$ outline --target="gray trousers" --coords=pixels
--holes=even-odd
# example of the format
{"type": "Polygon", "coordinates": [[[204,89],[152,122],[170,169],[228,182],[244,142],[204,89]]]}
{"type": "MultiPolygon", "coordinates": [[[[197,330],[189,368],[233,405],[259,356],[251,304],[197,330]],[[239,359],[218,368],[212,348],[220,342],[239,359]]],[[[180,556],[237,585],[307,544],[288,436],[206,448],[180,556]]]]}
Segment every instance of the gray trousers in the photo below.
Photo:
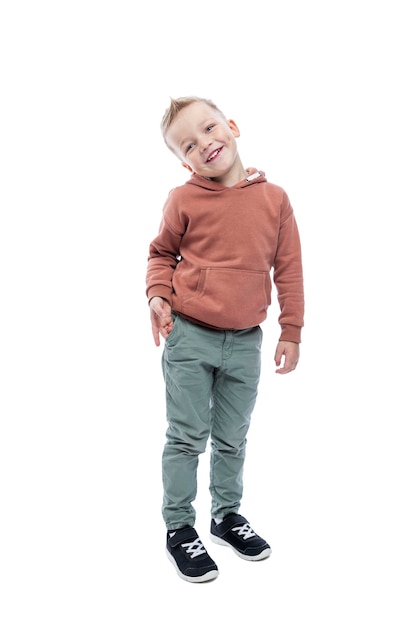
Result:
{"type": "Polygon", "coordinates": [[[210,472],[211,515],[222,519],[227,513],[239,511],[243,488],[243,471],[247,434],[256,400],[261,366],[262,329],[258,326],[244,330],[217,330],[203,327],[189,322],[182,317],[174,315],[175,320],[173,329],[165,341],[162,364],[166,388],[166,405],[168,425],[162,459],[163,495],[162,515],[168,529],[177,529],[187,525],[195,526],[195,510],[192,504],[197,494],[197,472],[199,456],[205,449],[210,436],[211,441],[210,472]]]}

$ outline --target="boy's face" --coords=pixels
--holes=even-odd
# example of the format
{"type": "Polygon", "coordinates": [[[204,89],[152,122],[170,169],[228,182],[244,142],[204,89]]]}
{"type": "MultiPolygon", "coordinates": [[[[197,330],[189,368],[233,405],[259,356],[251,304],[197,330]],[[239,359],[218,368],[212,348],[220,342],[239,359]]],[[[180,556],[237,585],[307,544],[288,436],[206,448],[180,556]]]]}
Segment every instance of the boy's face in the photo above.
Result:
{"type": "Polygon", "coordinates": [[[177,115],[166,133],[165,139],[167,143],[182,162],[183,166],[191,171],[206,177],[226,184],[238,182],[244,175],[244,171],[238,155],[236,139],[240,134],[238,127],[233,120],[225,120],[222,114],[205,103],[195,102],[182,109],[177,115]]]}

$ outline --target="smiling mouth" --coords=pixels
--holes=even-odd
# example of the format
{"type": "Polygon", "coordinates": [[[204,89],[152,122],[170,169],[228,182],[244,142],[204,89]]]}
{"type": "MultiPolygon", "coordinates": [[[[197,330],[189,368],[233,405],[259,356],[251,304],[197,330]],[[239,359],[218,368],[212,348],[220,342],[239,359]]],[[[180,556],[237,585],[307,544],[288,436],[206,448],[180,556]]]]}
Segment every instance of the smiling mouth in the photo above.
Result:
{"type": "Polygon", "coordinates": [[[206,163],[207,162],[209,162],[218,156],[219,153],[221,152],[222,148],[220,148],[215,150],[208,156],[206,163]]]}

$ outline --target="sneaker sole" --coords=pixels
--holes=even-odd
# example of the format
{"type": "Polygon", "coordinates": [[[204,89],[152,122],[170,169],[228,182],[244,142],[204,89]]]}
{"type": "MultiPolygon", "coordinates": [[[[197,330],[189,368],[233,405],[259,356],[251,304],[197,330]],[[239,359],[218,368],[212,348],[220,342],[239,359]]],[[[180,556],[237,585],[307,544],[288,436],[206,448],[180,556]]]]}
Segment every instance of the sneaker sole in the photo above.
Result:
{"type": "Polygon", "coordinates": [[[210,532],[210,537],[213,542],[219,545],[225,546],[230,548],[241,558],[245,560],[252,561],[256,561],[263,560],[269,557],[272,551],[271,548],[267,548],[260,553],[256,555],[247,555],[240,552],[236,549],[228,542],[215,535],[210,532]]]}
{"type": "Polygon", "coordinates": [[[168,558],[174,566],[179,577],[188,582],[199,583],[207,582],[215,579],[218,575],[218,570],[211,570],[207,572],[201,576],[188,576],[184,574],[180,571],[174,558],[166,548],[166,553],[168,558]]]}

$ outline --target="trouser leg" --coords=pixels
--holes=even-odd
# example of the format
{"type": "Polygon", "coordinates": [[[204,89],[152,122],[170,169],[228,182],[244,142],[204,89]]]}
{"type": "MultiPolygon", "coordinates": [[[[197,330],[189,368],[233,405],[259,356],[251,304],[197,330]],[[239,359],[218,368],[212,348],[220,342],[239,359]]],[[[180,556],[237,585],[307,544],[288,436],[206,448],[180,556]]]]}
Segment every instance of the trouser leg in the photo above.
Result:
{"type": "Polygon", "coordinates": [[[216,332],[201,328],[190,323],[178,316],[175,320],[174,329],[166,340],[162,362],[166,388],[166,404],[168,425],[162,459],[163,495],[162,515],[168,529],[175,529],[188,525],[193,526],[195,522],[195,511],[192,504],[195,499],[197,491],[197,472],[199,456],[206,448],[211,426],[211,402],[214,367],[212,363],[216,349],[215,342],[216,332]]]}
{"type": "Polygon", "coordinates": [[[223,518],[228,512],[238,512],[243,492],[243,474],[246,446],[246,437],[256,400],[261,367],[262,330],[258,327],[243,331],[226,331],[223,349],[222,366],[216,371],[213,389],[213,418],[211,432],[210,488],[212,500],[212,517],[223,518]]]}

